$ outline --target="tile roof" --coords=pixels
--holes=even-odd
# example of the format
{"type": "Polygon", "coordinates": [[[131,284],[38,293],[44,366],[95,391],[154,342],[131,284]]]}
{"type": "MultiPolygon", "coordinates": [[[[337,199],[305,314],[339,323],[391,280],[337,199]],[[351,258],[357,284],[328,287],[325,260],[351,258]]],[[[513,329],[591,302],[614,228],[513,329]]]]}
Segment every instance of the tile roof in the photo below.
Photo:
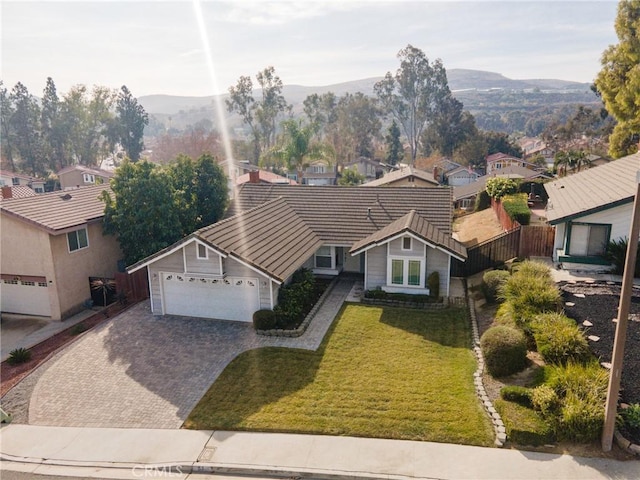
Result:
{"type": "Polygon", "coordinates": [[[410,166],[407,166],[390,172],[378,179],[364,184],[361,186],[368,187],[375,187],[389,184],[412,176],[433,184],[437,187],[438,183],[434,178],[433,173],[428,172],[414,168],[410,166]]]}
{"type": "Polygon", "coordinates": [[[487,180],[491,178],[496,177],[519,179],[528,179],[545,177],[550,178],[542,172],[536,171],[520,166],[509,166],[497,170],[491,173],[478,178],[477,181],[464,185],[453,187],[453,200],[456,201],[474,196],[485,189],[487,180]]]}
{"type": "Polygon", "coordinates": [[[104,214],[105,204],[99,198],[102,191],[111,191],[107,185],[95,185],[81,188],[66,192],[58,191],[28,197],[3,200],[0,206],[1,212],[37,226],[52,234],[60,233],[64,230],[83,225],[89,222],[101,219],[104,214]]]}
{"type": "Polygon", "coordinates": [[[89,167],[84,165],[69,165],[57,172],[58,176],[62,174],[68,173],[76,170],[80,171],[84,173],[95,174],[93,175],[104,177],[111,178],[116,174],[113,172],[96,168],[89,167]]]}
{"type": "MultiPolygon", "coordinates": [[[[277,174],[264,170],[257,170],[259,177],[259,181],[266,183],[282,183],[286,184],[297,185],[297,182],[277,174]]],[[[250,182],[250,173],[246,173],[239,176],[236,180],[236,184],[239,185],[250,182]]]]}
{"type": "Polygon", "coordinates": [[[545,188],[549,196],[546,213],[547,220],[552,224],[560,223],[569,219],[586,215],[607,206],[611,206],[632,201],[635,195],[637,187],[636,180],[636,173],[640,168],[640,152],[610,162],[606,164],[594,167],[547,183],[545,188]]]}
{"type": "Polygon", "coordinates": [[[467,256],[465,247],[449,235],[444,233],[421,216],[417,214],[416,210],[411,210],[409,213],[369,236],[354,244],[349,253],[359,253],[369,247],[384,244],[392,238],[400,234],[407,232],[412,233],[428,243],[441,248],[453,255],[465,260],[467,256]]]}
{"type": "Polygon", "coordinates": [[[37,195],[35,191],[29,186],[24,185],[22,186],[5,186],[0,189],[0,194],[2,199],[4,200],[5,189],[10,189],[11,193],[11,196],[7,198],[7,200],[13,198],[21,198],[35,196],[37,195]]]}
{"type": "Polygon", "coordinates": [[[0,170],[0,176],[7,178],[19,178],[24,180],[33,181],[46,181],[44,180],[39,178],[31,175],[14,172],[7,170],[0,170]]]}
{"type": "Polygon", "coordinates": [[[451,187],[419,187],[415,188],[397,187],[375,187],[321,186],[307,187],[303,186],[244,184],[240,188],[227,213],[228,216],[250,209],[281,196],[287,203],[325,243],[348,246],[372,234],[405,215],[413,209],[445,234],[450,234],[453,214],[451,187]]]}

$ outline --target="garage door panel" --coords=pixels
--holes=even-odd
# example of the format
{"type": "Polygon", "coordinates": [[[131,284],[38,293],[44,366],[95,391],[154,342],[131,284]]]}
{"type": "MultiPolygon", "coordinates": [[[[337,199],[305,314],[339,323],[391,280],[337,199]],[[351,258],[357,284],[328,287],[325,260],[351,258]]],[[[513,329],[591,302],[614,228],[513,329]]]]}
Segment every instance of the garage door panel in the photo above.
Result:
{"type": "Polygon", "coordinates": [[[0,310],[4,312],[48,317],[51,316],[51,312],[48,287],[35,282],[3,281],[0,285],[0,310]]]}
{"type": "Polygon", "coordinates": [[[260,308],[258,285],[257,279],[251,278],[236,277],[220,279],[169,273],[162,273],[164,310],[166,314],[244,321],[250,322],[254,312],[260,308]]]}

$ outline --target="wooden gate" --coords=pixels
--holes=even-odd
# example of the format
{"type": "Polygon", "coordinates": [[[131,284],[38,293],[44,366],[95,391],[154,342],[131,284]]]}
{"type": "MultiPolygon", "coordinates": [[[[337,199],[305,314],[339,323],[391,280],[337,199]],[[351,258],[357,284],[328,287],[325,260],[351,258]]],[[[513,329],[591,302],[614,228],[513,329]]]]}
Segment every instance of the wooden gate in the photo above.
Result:
{"type": "Polygon", "coordinates": [[[518,257],[519,253],[521,228],[517,227],[498,236],[467,249],[467,259],[465,263],[454,259],[451,264],[451,276],[456,277],[466,277],[490,268],[498,266],[508,260],[518,257]]]}
{"type": "Polygon", "coordinates": [[[518,256],[528,258],[533,256],[552,257],[553,251],[555,232],[555,228],[551,226],[522,226],[521,228],[519,252],[518,256]]]}
{"type": "Polygon", "coordinates": [[[146,267],[131,274],[129,274],[122,272],[115,273],[116,289],[117,293],[124,293],[128,302],[133,303],[144,299],[149,298],[149,289],[147,273],[147,269],[146,267]]]}

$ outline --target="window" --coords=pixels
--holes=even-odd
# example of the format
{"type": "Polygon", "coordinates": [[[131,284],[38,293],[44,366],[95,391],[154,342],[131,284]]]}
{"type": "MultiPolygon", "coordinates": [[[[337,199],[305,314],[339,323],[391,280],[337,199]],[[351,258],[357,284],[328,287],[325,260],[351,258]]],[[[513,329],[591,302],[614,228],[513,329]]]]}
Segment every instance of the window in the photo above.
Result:
{"type": "Polygon", "coordinates": [[[88,247],[88,239],[86,227],[82,229],[67,233],[67,236],[69,252],[72,252],[88,247]]]}
{"type": "Polygon", "coordinates": [[[609,239],[610,225],[582,224],[572,224],[569,242],[569,255],[580,256],[600,256],[605,253],[607,244],[609,239]]]}
{"type": "Polygon", "coordinates": [[[21,184],[20,183],[19,178],[15,177],[13,177],[12,180],[12,184],[13,186],[17,186],[21,184]]]}
{"type": "Polygon", "coordinates": [[[44,193],[44,187],[40,186],[38,186],[34,187],[35,194],[36,193],[44,193]]]}
{"type": "Polygon", "coordinates": [[[390,272],[388,280],[389,285],[399,286],[422,287],[423,267],[424,263],[423,259],[414,259],[392,258],[390,261],[390,272]]]}
{"type": "Polygon", "coordinates": [[[410,237],[403,237],[402,240],[402,250],[403,250],[407,251],[412,250],[412,238],[410,237]]]}
{"type": "Polygon", "coordinates": [[[323,165],[314,165],[310,167],[310,172],[319,174],[321,173],[325,173],[325,166],[323,165]]]}
{"type": "Polygon", "coordinates": [[[95,182],[95,176],[91,174],[85,174],[87,173],[83,174],[83,179],[84,183],[89,183],[94,184],[95,182]]]}
{"type": "Polygon", "coordinates": [[[392,263],[391,283],[397,285],[403,285],[404,281],[404,260],[394,259],[393,258],[392,263]]]}
{"type": "Polygon", "coordinates": [[[409,266],[408,271],[408,285],[413,286],[420,286],[420,279],[421,261],[411,260],[408,263],[409,266]]]}
{"type": "Polygon", "coordinates": [[[198,243],[197,246],[197,258],[200,259],[208,259],[208,252],[206,246],[198,243]]]}
{"type": "Polygon", "coordinates": [[[324,246],[319,248],[315,255],[315,268],[325,268],[329,269],[333,268],[333,248],[328,246],[324,246]]]}

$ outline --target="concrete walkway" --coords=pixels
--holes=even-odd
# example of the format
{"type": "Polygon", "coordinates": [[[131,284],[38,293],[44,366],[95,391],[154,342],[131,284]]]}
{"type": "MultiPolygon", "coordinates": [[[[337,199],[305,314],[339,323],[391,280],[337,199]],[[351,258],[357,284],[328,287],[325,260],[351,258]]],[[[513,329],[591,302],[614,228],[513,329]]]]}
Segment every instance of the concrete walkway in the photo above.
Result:
{"type": "Polygon", "coordinates": [[[640,479],[640,462],[592,458],[437,443],[346,437],[215,431],[101,429],[48,427],[9,425],[0,430],[2,469],[33,473],[118,478],[141,478],[144,471],[153,473],[173,471],[171,478],[185,478],[191,472],[264,477],[360,478],[415,479],[534,480],[557,479],[567,480],[640,479]]]}
{"type": "Polygon", "coordinates": [[[241,353],[251,349],[273,346],[317,350],[352,287],[354,279],[345,278],[339,280],[327,297],[304,334],[296,338],[258,336],[250,323],[223,321],[175,316],[152,316],[148,302],[137,305],[92,330],[32,373],[37,379],[31,392],[20,391],[20,384],[3,398],[3,404],[12,405],[12,395],[24,397],[29,395],[28,424],[68,427],[167,428],[179,428],[200,399],[228,364],[241,353]]]}

